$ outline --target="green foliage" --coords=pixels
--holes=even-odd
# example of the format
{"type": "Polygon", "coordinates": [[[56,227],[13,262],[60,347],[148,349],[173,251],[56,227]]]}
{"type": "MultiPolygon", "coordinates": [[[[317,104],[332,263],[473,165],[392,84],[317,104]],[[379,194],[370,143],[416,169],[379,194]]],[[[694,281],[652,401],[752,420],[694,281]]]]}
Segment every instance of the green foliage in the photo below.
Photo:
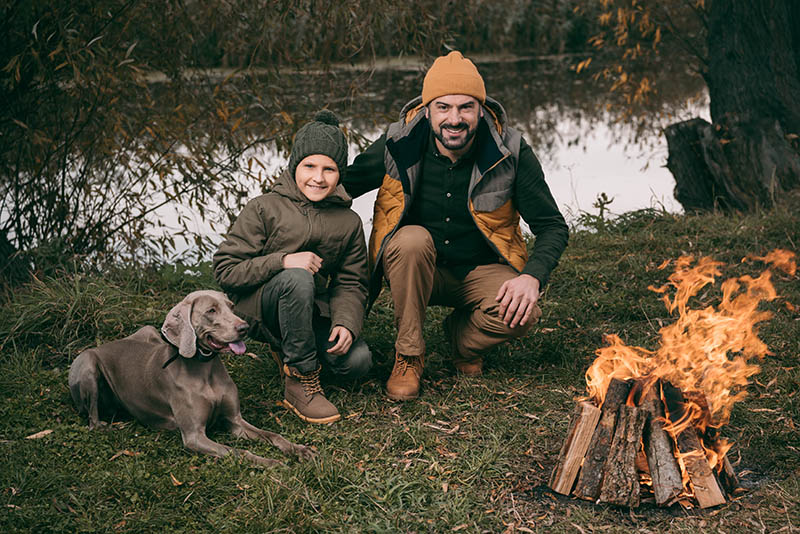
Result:
{"type": "MultiPolygon", "coordinates": [[[[584,393],[584,373],[606,333],[617,333],[628,343],[654,349],[660,327],[674,320],[648,286],[663,284],[670,271],[661,264],[684,254],[709,255],[725,263],[724,277],[758,273],[763,266],[740,259],[779,247],[798,250],[797,201],[785,208],[764,214],[727,217],[708,215],[677,216],[647,210],[606,220],[603,230],[574,230],[569,246],[543,297],[543,319],[530,335],[499,347],[487,355],[485,376],[473,380],[455,376],[448,362],[449,347],[439,326],[448,309],[431,307],[424,330],[429,350],[421,399],[407,403],[387,402],[383,387],[391,368],[394,336],[390,296],[384,292],[366,322],[364,336],[376,356],[376,366],[366,380],[354,385],[326,385],[327,395],[343,412],[343,420],[331,426],[307,425],[276,404],[283,391],[274,365],[261,344],[248,342],[248,350],[261,358],[225,356],[226,367],[238,385],[244,417],[255,424],[320,449],[319,459],[303,464],[287,458],[286,466],[264,469],[231,459],[219,460],[186,452],[178,433],[152,430],[130,420],[116,421],[108,430],[91,432],[72,406],[67,386],[67,365],[78,347],[123,336],[144,324],[158,324],[173,301],[196,287],[213,287],[205,265],[186,275],[184,267],[159,271],[127,270],[49,278],[23,287],[5,303],[0,332],[0,483],[0,529],[4,532],[314,532],[583,532],[750,533],[755,525],[767,532],[792,530],[800,497],[797,433],[800,343],[798,275],[775,274],[774,281],[780,298],[764,306],[776,314],[759,329],[771,351],[722,433],[735,443],[732,456],[746,492],[715,510],[660,509],[647,502],[635,512],[556,496],[546,489],[576,398],[584,393]],[[53,432],[36,439],[24,439],[43,430],[53,432]]],[[[268,443],[238,442],[263,456],[280,457],[268,443]]],[[[718,285],[696,298],[701,307],[719,300],[718,285]]],[[[237,443],[229,435],[214,429],[211,436],[224,443],[237,443]]]]}

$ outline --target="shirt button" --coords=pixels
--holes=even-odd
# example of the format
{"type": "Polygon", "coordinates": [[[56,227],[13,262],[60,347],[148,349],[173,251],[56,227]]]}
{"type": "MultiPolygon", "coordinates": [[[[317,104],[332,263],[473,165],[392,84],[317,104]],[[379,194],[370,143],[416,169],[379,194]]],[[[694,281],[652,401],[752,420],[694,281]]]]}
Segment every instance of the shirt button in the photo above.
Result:
{"type": "Polygon", "coordinates": [[[448,245],[450,242],[449,240],[445,240],[444,243],[444,244],[448,245]]]}
{"type": "Polygon", "coordinates": [[[450,198],[452,196],[450,192],[447,192],[446,195],[446,197],[450,198]]]}
{"type": "Polygon", "coordinates": [[[445,220],[445,222],[450,222],[451,218],[450,220],[450,217],[446,217],[445,220]]]}

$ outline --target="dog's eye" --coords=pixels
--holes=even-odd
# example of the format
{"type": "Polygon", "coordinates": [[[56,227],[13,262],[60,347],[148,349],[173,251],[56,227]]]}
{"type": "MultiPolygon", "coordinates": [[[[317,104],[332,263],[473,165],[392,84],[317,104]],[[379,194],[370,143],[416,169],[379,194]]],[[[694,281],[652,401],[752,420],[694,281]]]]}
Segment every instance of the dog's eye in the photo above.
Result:
{"type": "Polygon", "coordinates": [[[213,315],[217,313],[217,309],[214,307],[212,307],[207,310],[207,312],[208,314],[213,315]]]}

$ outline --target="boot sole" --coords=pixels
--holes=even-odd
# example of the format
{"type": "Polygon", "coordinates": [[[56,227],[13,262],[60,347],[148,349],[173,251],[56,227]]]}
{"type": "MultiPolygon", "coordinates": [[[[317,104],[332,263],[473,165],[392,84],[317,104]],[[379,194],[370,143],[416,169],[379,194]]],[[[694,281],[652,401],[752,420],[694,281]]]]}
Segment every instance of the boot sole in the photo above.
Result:
{"type": "Polygon", "coordinates": [[[288,401],[285,398],[282,402],[282,405],[293,412],[301,419],[306,422],[316,424],[329,424],[337,421],[341,419],[341,414],[337,414],[323,418],[312,418],[307,416],[303,414],[298,410],[288,401]]]}
{"type": "Polygon", "coordinates": [[[387,392],[387,397],[392,400],[399,401],[407,401],[414,400],[419,398],[419,393],[411,395],[394,394],[387,392]]]}

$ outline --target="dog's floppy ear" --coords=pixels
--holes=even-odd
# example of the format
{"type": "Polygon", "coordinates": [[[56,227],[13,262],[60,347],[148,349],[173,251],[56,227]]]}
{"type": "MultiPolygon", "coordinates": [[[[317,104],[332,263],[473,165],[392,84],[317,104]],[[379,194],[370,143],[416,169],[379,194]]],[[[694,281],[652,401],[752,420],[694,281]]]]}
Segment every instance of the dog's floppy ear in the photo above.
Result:
{"type": "Polygon", "coordinates": [[[166,339],[172,344],[177,347],[180,355],[187,358],[194,357],[196,350],[196,335],[191,323],[192,300],[188,296],[172,309],[168,314],[162,326],[161,330],[166,339]]]}

